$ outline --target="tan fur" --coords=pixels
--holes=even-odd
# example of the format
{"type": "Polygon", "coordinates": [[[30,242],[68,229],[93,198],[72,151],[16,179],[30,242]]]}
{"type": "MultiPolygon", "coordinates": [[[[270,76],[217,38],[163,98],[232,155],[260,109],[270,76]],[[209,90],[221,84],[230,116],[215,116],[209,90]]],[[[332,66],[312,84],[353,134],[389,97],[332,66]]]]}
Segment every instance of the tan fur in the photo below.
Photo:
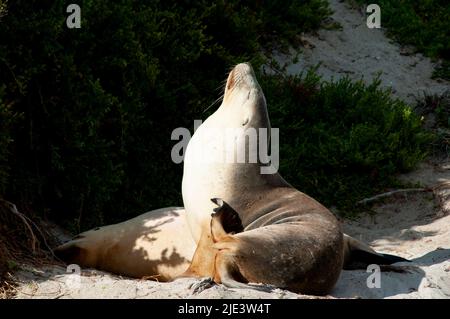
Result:
{"type": "Polygon", "coordinates": [[[159,281],[170,281],[184,272],[189,266],[196,246],[186,222],[184,208],[166,208],[149,212],[122,223],[102,227],[82,233],[70,241],[56,248],[55,253],[68,263],[75,263],[84,268],[94,268],[122,275],[139,278],[144,277],[150,277],[159,281]]]}

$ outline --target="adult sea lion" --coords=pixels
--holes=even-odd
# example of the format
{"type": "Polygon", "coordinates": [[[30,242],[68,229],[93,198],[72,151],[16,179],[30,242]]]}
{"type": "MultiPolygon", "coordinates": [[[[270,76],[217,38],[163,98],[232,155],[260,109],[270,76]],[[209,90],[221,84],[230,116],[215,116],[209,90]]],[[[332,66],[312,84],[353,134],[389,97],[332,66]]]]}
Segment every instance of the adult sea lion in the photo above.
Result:
{"type": "Polygon", "coordinates": [[[81,233],[70,241],[58,247],[54,251],[57,256],[68,263],[75,263],[82,267],[93,268],[136,278],[149,277],[159,281],[170,281],[185,271],[190,263],[196,246],[186,222],[184,208],[171,207],[151,211],[121,223],[97,228],[81,233]]]}
{"type": "MultiPolygon", "coordinates": [[[[344,259],[351,260],[353,241],[343,235],[338,221],[330,211],[314,199],[295,189],[278,174],[261,174],[261,167],[267,165],[262,163],[258,157],[258,163],[229,161],[236,149],[242,148],[251,152],[252,148],[247,133],[248,129],[258,129],[256,133],[259,141],[261,127],[270,131],[270,124],[264,95],[250,64],[243,63],[235,66],[228,76],[222,105],[197,130],[188,144],[185,155],[182,191],[187,217],[193,236],[199,245],[187,275],[210,276],[231,287],[237,287],[239,281],[250,282],[257,281],[304,293],[327,294],[336,283],[344,263],[344,259]],[[223,236],[224,240],[216,240],[212,232],[211,213],[215,207],[210,198],[221,198],[238,214],[244,231],[234,235],[223,236]],[[225,142],[217,135],[228,129],[234,129],[225,142]],[[199,149],[206,156],[210,156],[211,161],[199,160],[199,149]],[[230,148],[229,140],[235,143],[230,148]]],[[[362,248],[370,255],[380,256],[369,248],[362,248]]],[[[371,259],[365,255],[365,263],[371,259]]]]}

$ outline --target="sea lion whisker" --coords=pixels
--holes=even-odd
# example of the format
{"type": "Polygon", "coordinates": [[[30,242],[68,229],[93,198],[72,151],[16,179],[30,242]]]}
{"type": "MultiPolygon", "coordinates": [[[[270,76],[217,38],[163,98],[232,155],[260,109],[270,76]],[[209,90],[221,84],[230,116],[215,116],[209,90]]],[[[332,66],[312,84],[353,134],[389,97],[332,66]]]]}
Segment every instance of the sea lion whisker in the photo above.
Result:
{"type": "Polygon", "coordinates": [[[213,102],[204,110],[203,110],[202,114],[203,113],[207,112],[210,108],[222,100],[223,100],[224,96],[224,94],[223,94],[219,97],[213,102]]]}

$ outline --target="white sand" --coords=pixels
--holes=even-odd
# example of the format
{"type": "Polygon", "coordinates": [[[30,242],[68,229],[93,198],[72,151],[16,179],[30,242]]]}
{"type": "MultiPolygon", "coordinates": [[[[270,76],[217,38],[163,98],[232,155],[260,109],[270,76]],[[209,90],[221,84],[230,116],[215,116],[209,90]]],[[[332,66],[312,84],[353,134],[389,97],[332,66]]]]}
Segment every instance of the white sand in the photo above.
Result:
{"type": "MultiPolygon", "coordinates": [[[[432,80],[431,77],[435,64],[421,54],[412,54],[412,49],[402,48],[384,35],[383,24],[383,8],[381,8],[381,29],[369,29],[366,24],[366,13],[351,9],[347,1],[329,0],[330,6],[334,13],[331,18],[342,26],[342,30],[320,30],[315,34],[302,34],[302,40],[304,47],[297,63],[288,65],[287,72],[293,74],[298,74],[305,68],[316,66],[319,62],[321,65],[317,71],[325,80],[338,79],[347,75],[352,79],[358,79],[362,78],[369,83],[381,71],[380,78],[384,87],[392,88],[395,95],[412,104],[417,96],[421,96],[424,91],[430,93],[441,93],[449,89],[449,82],[432,80]]],[[[284,63],[291,61],[291,55],[287,56],[278,56],[277,61],[284,63]]],[[[293,50],[292,55],[297,52],[293,50]]]]}
{"type": "MultiPolygon", "coordinates": [[[[365,298],[450,298],[450,184],[437,189],[435,199],[430,193],[424,193],[406,196],[402,195],[374,207],[376,214],[367,214],[355,221],[345,221],[344,230],[349,234],[370,243],[372,247],[378,251],[398,255],[413,260],[413,264],[403,263],[404,268],[410,269],[410,273],[403,274],[390,272],[381,274],[381,289],[368,289],[366,283],[369,274],[363,271],[344,271],[333,295],[337,297],[344,297],[359,296],[365,298]]],[[[420,169],[410,174],[405,175],[401,179],[413,182],[419,182],[424,186],[430,187],[450,181],[450,163],[435,165],[425,163],[421,165],[420,169]]]]}

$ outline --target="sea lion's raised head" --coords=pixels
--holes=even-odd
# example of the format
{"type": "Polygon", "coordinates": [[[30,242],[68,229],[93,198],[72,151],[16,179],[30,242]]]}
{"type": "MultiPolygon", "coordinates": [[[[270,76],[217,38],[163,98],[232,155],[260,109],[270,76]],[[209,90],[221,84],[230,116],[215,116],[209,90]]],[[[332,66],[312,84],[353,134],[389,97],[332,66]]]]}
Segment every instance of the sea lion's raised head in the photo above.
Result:
{"type": "Polygon", "coordinates": [[[236,193],[244,194],[256,186],[266,184],[261,174],[261,170],[267,166],[267,158],[263,166],[260,154],[267,154],[268,146],[265,151],[261,146],[265,144],[270,145],[270,126],[265,97],[257,79],[254,71],[249,63],[242,63],[235,66],[228,75],[223,100],[220,107],[199,126],[190,140],[185,153],[182,186],[183,201],[187,212],[186,216],[195,240],[199,241],[202,227],[210,227],[211,213],[216,206],[211,203],[210,198],[221,198],[234,205],[229,199],[237,199],[236,193]],[[265,138],[260,138],[264,132],[265,138]]]}
{"type": "Polygon", "coordinates": [[[241,126],[262,127],[270,127],[267,111],[266,102],[263,92],[258,82],[254,71],[250,63],[240,63],[233,68],[229,74],[227,80],[222,104],[220,108],[222,109],[226,108],[226,112],[231,112],[241,118],[241,126]]]}

